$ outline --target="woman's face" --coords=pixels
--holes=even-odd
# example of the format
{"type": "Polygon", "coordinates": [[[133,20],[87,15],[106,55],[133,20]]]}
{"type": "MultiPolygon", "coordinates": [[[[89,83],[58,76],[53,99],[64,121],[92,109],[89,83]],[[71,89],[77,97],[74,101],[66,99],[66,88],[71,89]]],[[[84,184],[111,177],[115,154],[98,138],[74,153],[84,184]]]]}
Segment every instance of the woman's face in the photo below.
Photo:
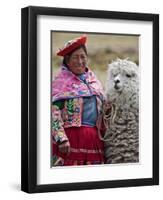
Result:
{"type": "Polygon", "coordinates": [[[74,74],[79,75],[85,72],[85,71],[87,64],[87,56],[84,50],[82,49],[84,48],[80,48],[78,49],[72,53],[67,62],[67,64],[69,68],[74,74]]]}

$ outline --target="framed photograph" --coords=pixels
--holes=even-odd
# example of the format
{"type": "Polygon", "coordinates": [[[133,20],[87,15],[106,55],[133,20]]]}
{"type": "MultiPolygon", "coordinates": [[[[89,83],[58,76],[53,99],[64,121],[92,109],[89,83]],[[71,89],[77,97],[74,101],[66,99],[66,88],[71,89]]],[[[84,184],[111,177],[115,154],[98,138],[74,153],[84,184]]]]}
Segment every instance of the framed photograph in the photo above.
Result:
{"type": "Polygon", "coordinates": [[[21,67],[22,71],[21,92],[22,96],[21,108],[21,190],[29,193],[108,188],[155,185],[159,185],[159,18],[159,14],[135,13],[77,9],[40,7],[31,6],[22,9],[21,16],[21,34],[22,38],[21,49],[21,67]]]}

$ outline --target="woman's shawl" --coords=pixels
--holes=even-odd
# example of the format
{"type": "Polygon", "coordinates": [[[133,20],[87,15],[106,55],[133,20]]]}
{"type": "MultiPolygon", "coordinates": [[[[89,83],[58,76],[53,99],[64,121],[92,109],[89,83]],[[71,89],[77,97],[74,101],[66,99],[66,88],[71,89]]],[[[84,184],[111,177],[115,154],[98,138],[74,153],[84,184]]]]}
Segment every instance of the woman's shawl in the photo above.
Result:
{"type": "Polygon", "coordinates": [[[76,75],[74,74],[64,66],[62,66],[60,73],[56,76],[52,82],[52,102],[63,99],[68,99],[78,97],[84,97],[88,96],[97,95],[101,98],[103,99],[103,90],[100,82],[96,77],[94,73],[88,68],[87,67],[87,71],[85,74],[85,83],[76,75]]]}

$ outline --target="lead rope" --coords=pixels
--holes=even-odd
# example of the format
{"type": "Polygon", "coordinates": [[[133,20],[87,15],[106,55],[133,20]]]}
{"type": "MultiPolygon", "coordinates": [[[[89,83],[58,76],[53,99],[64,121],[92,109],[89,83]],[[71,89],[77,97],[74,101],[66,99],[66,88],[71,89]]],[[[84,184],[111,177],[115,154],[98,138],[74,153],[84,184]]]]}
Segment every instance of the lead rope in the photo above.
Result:
{"type": "Polygon", "coordinates": [[[100,115],[96,125],[97,125],[98,132],[99,138],[103,141],[109,141],[106,139],[103,138],[105,137],[102,137],[100,132],[102,123],[103,120],[104,125],[108,131],[109,127],[109,123],[110,121],[110,126],[115,123],[114,122],[116,116],[117,110],[115,105],[113,103],[110,108],[110,105],[106,104],[102,110],[102,114],[100,115]],[[107,113],[108,109],[110,109],[111,107],[111,112],[108,112],[108,115],[107,113]]]}

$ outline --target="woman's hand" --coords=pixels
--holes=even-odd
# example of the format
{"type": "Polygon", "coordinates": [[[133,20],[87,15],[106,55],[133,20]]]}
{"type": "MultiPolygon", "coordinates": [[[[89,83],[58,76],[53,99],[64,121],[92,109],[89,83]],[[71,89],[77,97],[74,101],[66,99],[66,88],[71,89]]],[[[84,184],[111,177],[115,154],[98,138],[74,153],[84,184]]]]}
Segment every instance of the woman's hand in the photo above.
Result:
{"type": "Polygon", "coordinates": [[[59,150],[60,152],[68,155],[70,152],[70,145],[69,141],[67,141],[63,142],[63,143],[59,145],[59,150]]]}

